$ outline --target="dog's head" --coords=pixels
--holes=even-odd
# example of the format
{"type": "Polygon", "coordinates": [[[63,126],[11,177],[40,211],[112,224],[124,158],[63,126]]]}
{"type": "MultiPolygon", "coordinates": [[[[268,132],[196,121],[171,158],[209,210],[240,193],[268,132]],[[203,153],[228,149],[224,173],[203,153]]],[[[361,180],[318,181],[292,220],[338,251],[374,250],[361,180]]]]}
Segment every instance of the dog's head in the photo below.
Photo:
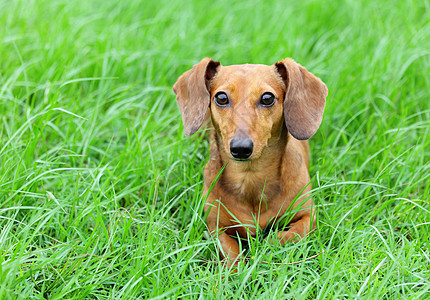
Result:
{"type": "Polygon", "coordinates": [[[221,66],[220,63],[206,58],[179,77],[173,88],[177,96],[177,101],[180,108],[186,136],[196,132],[203,123],[208,108],[210,107],[212,121],[226,155],[235,160],[250,160],[259,158],[264,148],[272,143],[276,143],[280,139],[284,123],[292,136],[300,140],[309,139],[317,130],[321,122],[327,94],[327,88],[322,81],[293,60],[287,58],[270,66],[247,64],[243,65],[221,66]]]}

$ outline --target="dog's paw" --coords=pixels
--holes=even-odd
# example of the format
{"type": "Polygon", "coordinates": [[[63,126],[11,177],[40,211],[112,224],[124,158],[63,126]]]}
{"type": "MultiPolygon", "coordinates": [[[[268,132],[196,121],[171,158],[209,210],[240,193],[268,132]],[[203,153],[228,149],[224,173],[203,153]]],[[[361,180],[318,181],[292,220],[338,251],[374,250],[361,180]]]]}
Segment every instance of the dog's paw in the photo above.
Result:
{"type": "Polygon", "coordinates": [[[274,245],[279,245],[277,244],[283,245],[288,242],[294,242],[292,243],[298,242],[301,238],[302,237],[298,234],[294,232],[289,230],[290,231],[283,231],[277,232],[276,236],[269,237],[269,242],[274,245]]]}

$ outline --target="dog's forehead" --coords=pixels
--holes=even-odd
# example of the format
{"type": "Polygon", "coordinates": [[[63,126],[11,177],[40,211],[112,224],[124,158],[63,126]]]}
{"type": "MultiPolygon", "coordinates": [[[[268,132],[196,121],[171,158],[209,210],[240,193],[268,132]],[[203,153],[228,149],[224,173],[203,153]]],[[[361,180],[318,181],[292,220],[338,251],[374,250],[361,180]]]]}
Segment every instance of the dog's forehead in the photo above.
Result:
{"type": "Polygon", "coordinates": [[[245,65],[239,65],[223,66],[219,69],[214,81],[214,83],[220,85],[228,82],[240,84],[254,84],[259,83],[276,84],[280,84],[280,78],[276,72],[274,67],[265,65],[243,64],[245,65]]]}
{"type": "Polygon", "coordinates": [[[216,89],[220,88],[224,88],[242,89],[246,88],[257,89],[264,89],[270,86],[271,88],[276,89],[282,88],[282,81],[273,65],[272,66],[259,64],[244,64],[242,65],[238,65],[222,66],[218,71],[212,83],[212,88],[216,89]]]}
{"type": "Polygon", "coordinates": [[[228,76],[232,78],[236,77],[239,78],[245,78],[254,80],[260,77],[270,77],[275,76],[275,70],[273,66],[264,65],[260,64],[241,64],[243,65],[238,65],[222,66],[218,73],[219,77],[228,76]]]}

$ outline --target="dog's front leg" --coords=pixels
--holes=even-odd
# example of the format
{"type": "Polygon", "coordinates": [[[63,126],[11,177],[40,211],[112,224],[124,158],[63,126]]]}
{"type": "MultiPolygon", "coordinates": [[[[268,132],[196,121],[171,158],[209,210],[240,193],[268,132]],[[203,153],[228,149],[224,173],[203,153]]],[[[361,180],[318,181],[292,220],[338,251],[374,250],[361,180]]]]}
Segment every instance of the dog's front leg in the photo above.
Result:
{"type": "Polygon", "coordinates": [[[306,214],[301,217],[301,218],[294,222],[290,224],[290,226],[289,230],[285,231],[281,231],[277,233],[277,238],[278,238],[281,245],[283,245],[287,242],[296,242],[298,241],[305,236],[311,231],[314,226],[314,220],[311,221],[311,216],[310,214],[306,214]]]}
{"type": "Polygon", "coordinates": [[[222,232],[218,237],[220,249],[219,248],[221,257],[226,261],[227,267],[236,266],[238,265],[240,251],[238,242],[233,238],[229,236],[226,232],[222,232]]]}
{"type": "MultiPolygon", "coordinates": [[[[230,233],[234,234],[234,230],[229,227],[234,225],[230,220],[231,218],[235,218],[233,213],[228,210],[224,204],[222,204],[220,200],[222,196],[216,191],[217,187],[216,185],[208,197],[205,206],[205,212],[208,213],[207,222],[208,229],[211,234],[218,243],[220,256],[224,261],[227,267],[237,266],[240,259],[240,250],[238,241],[230,236],[227,232],[230,228],[230,233]]],[[[208,193],[207,188],[203,193],[208,193]]]]}

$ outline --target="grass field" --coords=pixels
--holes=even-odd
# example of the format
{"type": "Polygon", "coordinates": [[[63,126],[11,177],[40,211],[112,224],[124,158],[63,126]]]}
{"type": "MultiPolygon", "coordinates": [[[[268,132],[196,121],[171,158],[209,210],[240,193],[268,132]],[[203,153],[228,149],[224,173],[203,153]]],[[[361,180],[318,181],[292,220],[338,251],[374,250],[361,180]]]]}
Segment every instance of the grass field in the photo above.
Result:
{"type": "Polygon", "coordinates": [[[430,299],[430,2],[406,0],[382,1],[242,1],[98,1],[0,0],[0,299],[112,299],[117,298],[164,299],[168,298],[233,299],[430,299]],[[177,77],[207,55],[227,65],[242,63],[271,64],[286,57],[292,57],[322,79],[330,89],[322,125],[310,142],[312,154],[311,173],[315,204],[318,208],[318,229],[300,243],[273,247],[265,240],[253,240],[246,255],[250,260],[231,276],[220,264],[214,242],[205,238],[205,223],[202,217],[203,168],[208,155],[208,143],[200,137],[185,138],[178,108],[171,88],[177,77]]]}

